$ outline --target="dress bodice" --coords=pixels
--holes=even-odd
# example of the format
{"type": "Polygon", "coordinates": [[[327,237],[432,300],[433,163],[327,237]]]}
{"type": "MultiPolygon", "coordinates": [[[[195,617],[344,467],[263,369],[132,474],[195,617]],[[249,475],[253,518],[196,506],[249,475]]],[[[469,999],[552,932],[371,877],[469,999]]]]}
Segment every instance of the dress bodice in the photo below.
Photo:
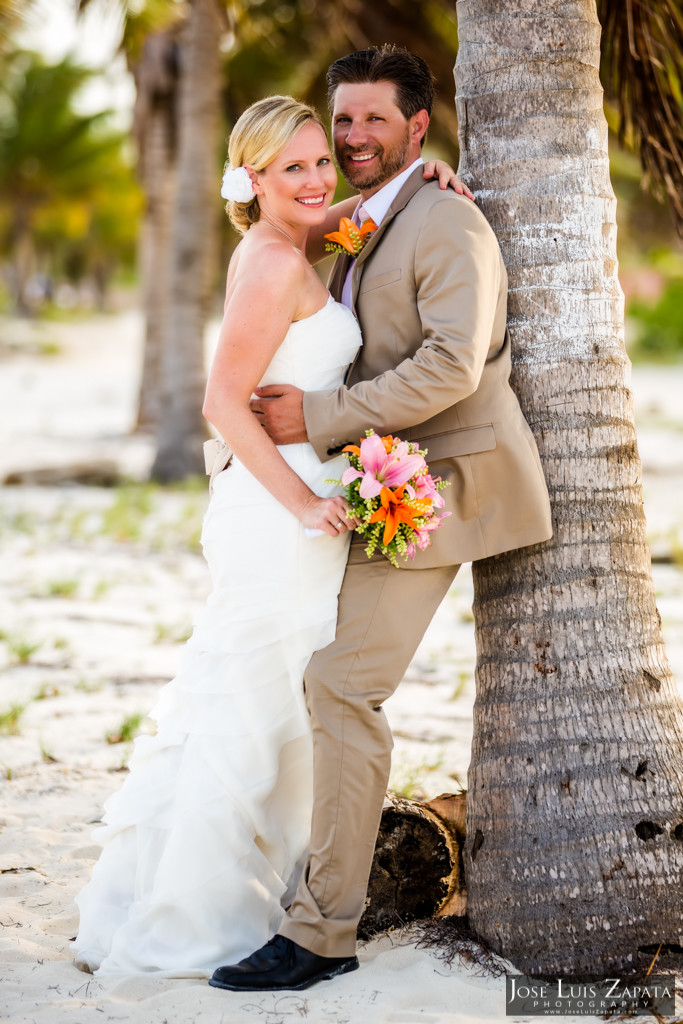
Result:
{"type": "Polygon", "coordinates": [[[312,315],[292,323],[261,381],[261,385],[272,384],[291,384],[303,390],[318,390],[335,387],[342,383],[345,370],[353,359],[361,343],[361,333],[354,315],[347,307],[337,302],[330,296],[326,304],[312,315]]]}

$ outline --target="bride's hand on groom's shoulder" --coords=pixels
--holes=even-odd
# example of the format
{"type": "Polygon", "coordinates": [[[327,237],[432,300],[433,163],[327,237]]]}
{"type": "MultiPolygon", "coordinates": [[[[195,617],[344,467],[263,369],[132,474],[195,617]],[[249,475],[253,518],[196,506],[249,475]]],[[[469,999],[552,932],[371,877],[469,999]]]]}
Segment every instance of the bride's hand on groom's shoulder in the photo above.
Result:
{"type": "Polygon", "coordinates": [[[425,179],[437,178],[441,189],[444,190],[450,187],[457,193],[463,195],[476,202],[475,196],[463,182],[461,182],[456,173],[449,164],[441,160],[425,161],[423,175],[425,179]]]}
{"type": "Polygon", "coordinates": [[[308,440],[303,413],[303,390],[291,385],[269,385],[255,389],[256,397],[250,401],[251,410],[257,418],[273,442],[277,445],[302,443],[308,440]]]}

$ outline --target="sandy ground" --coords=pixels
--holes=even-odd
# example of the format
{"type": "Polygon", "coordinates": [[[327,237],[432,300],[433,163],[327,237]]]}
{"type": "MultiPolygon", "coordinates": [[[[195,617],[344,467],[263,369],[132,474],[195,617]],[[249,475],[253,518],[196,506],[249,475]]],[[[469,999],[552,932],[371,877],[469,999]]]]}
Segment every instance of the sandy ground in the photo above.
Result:
{"type": "MultiPolygon", "coordinates": [[[[52,1023],[126,1020],[178,1024],[278,1024],[290,1021],[416,1024],[487,1022],[504,1019],[505,981],[465,964],[447,966],[405,935],[391,934],[362,947],[360,971],[300,994],[245,997],[214,991],[201,982],[142,980],[104,983],[79,973],[72,965],[69,939],[78,928],[73,898],[86,879],[97,851],[89,836],[106,796],[119,786],[130,748],[124,734],[151,705],[159,686],[174,674],[181,644],[208,589],[208,575],[196,545],[206,498],[204,487],[169,491],[132,485],[116,488],[7,486],[0,496],[0,671],[0,1020],[52,1023]]],[[[114,458],[133,479],[142,479],[152,454],[149,441],[127,436],[134,416],[135,380],[142,328],[136,312],[69,325],[0,323],[0,479],[13,469],[114,458]]],[[[471,574],[464,568],[441,607],[400,688],[386,707],[396,739],[392,787],[408,795],[432,796],[465,784],[471,737],[474,653],[471,574]]],[[[633,377],[651,542],[656,557],[675,555],[679,563],[654,565],[654,576],[670,659],[680,684],[683,678],[683,409],[683,368],[636,368],[633,377]]]]}

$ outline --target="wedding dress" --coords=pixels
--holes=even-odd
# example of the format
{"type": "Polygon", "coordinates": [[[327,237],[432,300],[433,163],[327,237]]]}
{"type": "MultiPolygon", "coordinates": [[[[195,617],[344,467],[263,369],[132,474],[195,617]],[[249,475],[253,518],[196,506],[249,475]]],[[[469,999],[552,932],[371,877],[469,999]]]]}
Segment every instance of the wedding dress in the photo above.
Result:
{"type": "MultiPolygon", "coordinates": [[[[144,973],[172,977],[209,976],[218,965],[238,961],[271,938],[295,889],[309,841],[312,794],[312,746],[303,690],[303,672],[312,653],[332,642],[350,535],[313,537],[235,458],[217,478],[203,525],[202,542],[214,586],[183,653],[178,676],[163,688],[151,716],[157,722],[157,735],[137,738],[125,784],[105,805],[104,825],[94,836],[105,845],[90,880],[77,899],[81,916],[75,959],[101,976],[144,973]]],[[[291,383],[307,391],[338,386],[361,341],[353,313],[330,298],[324,308],[292,324],[261,383],[291,383]]],[[[340,492],[324,478],[340,477],[346,463],[341,456],[321,464],[310,444],[280,446],[283,457],[319,496],[340,492]]]]}

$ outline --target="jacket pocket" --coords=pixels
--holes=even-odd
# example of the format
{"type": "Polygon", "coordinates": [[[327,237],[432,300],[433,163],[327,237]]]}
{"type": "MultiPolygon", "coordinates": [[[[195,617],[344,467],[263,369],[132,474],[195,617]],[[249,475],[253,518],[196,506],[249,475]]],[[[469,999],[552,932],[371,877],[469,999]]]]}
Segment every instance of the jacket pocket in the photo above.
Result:
{"type": "Polygon", "coordinates": [[[481,424],[476,426],[456,429],[429,436],[420,436],[418,441],[419,447],[428,449],[427,459],[429,463],[447,458],[474,454],[494,449],[496,445],[496,438],[492,424],[481,424]]]}
{"type": "Polygon", "coordinates": [[[359,292],[361,294],[400,280],[402,272],[400,267],[395,269],[368,279],[365,275],[362,277],[359,292]]]}

